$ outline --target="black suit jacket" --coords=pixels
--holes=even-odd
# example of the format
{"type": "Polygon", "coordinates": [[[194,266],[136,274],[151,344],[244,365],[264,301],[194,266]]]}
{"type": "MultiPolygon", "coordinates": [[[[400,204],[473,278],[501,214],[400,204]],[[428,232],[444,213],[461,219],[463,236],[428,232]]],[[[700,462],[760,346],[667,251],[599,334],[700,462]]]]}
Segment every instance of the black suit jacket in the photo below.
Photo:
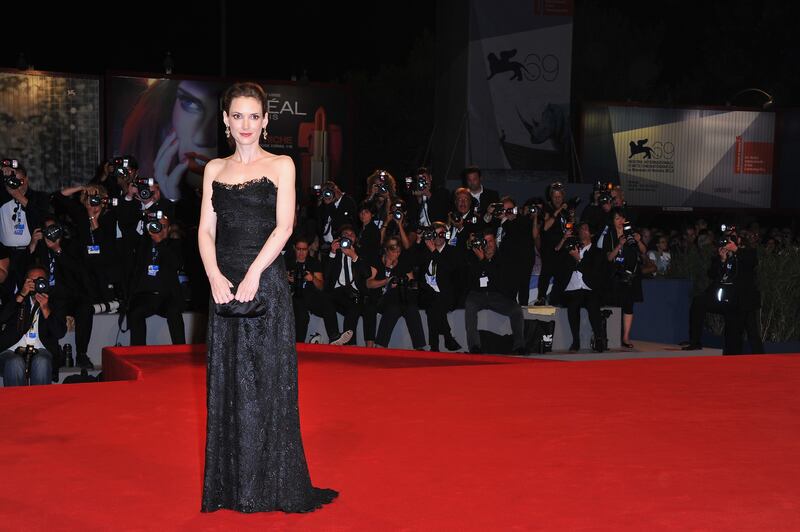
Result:
{"type": "MultiPolygon", "coordinates": [[[[339,249],[332,258],[331,256],[325,265],[324,278],[324,289],[327,291],[332,291],[336,285],[342,270],[342,253],[339,249]]],[[[353,282],[361,293],[366,294],[366,280],[371,274],[369,261],[359,255],[357,260],[352,264],[353,282]]]]}
{"type": "Polygon", "coordinates": [[[422,242],[419,246],[423,246],[419,251],[417,268],[419,273],[415,275],[420,285],[427,285],[426,276],[429,267],[432,261],[435,267],[435,273],[436,283],[440,291],[440,297],[444,297],[450,306],[454,301],[456,280],[458,276],[456,275],[459,265],[459,254],[454,247],[447,245],[440,251],[437,250],[431,251],[422,242]]]}
{"type": "MultiPolygon", "coordinates": [[[[67,329],[65,316],[62,301],[57,298],[51,296],[49,301],[50,315],[47,319],[40,312],[38,326],[38,332],[42,343],[48,351],[52,354],[54,367],[60,367],[62,363],[62,357],[58,341],[65,335],[67,329]]],[[[32,321],[33,313],[28,312],[25,319],[23,319],[22,304],[29,305],[32,297],[32,294],[24,299],[22,303],[17,303],[16,298],[10,300],[0,308],[0,351],[7,349],[16,343],[27,333],[32,321]]]]}
{"type": "MultiPolygon", "coordinates": [[[[756,271],[758,263],[757,253],[755,249],[747,248],[740,248],[735,255],[735,275],[733,283],[735,288],[738,306],[742,310],[753,310],[761,307],[761,295],[758,288],[756,271]]],[[[720,281],[724,272],[724,266],[717,253],[711,258],[711,266],[708,273],[713,281],[720,281]]],[[[711,292],[717,288],[714,282],[708,288],[711,292]]]]}
{"type": "Polygon", "coordinates": [[[136,293],[149,291],[144,284],[148,275],[147,271],[152,259],[152,248],[154,244],[158,254],[157,258],[159,269],[158,274],[155,279],[160,294],[171,299],[177,304],[181,305],[183,301],[178,272],[182,264],[182,256],[181,241],[177,239],[167,238],[155,245],[149,236],[142,238],[136,250],[135,261],[131,282],[131,295],[135,297],[136,293]]]}
{"type": "Polygon", "coordinates": [[[50,260],[54,258],[54,267],[55,285],[53,289],[59,297],[65,298],[75,296],[80,296],[86,294],[88,281],[86,274],[86,270],[79,246],[73,239],[62,238],[60,242],[61,254],[57,255],[49,249],[43,239],[38,242],[33,253],[29,257],[29,262],[25,270],[33,263],[37,263],[49,270],[50,260]]]}
{"type": "Polygon", "coordinates": [[[477,200],[477,203],[473,202],[477,211],[482,215],[485,213],[487,208],[489,204],[498,202],[500,201],[500,197],[498,192],[494,190],[490,189],[484,187],[479,200],[477,200]]]}
{"type": "Polygon", "coordinates": [[[355,200],[350,196],[345,194],[341,197],[338,208],[333,203],[328,204],[322,203],[318,210],[319,215],[317,219],[317,230],[318,236],[322,239],[329,216],[331,219],[331,228],[335,239],[342,225],[349,224],[356,226],[357,214],[357,206],[355,200]]]}
{"type": "Polygon", "coordinates": [[[358,243],[357,247],[359,256],[363,256],[370,263],[377,259],[380,253],[381,242],[380,241],[380,231],[374,222],[370,222],[360,230],[358,237],[358,243]]]}
{"type": "MultiPolygon", "coordinates": [[[[29,187],[25,194],[28,201],[28,205],[20,208],[24,210],[29,232],[32,234],[35,229],[41,227],[43,220],[49,209],[49,198],[47,194],[33,190],[29,187]]],[[[0,185],[0,206],[13,199],[7,190],[5,186],[0,185]]]]}
{"type": "MultiPolygon", "coordinates": [[[[429,220],[431,224],[436,221],[446,222],[450,204],[450,194],[446,189],[438,188],[431,189],[431,197],[426,199],[429,220]]],[[[409,193],[406,198],[407,210],[407,220],[411,222],[416,226],[420,226],[420,214],[423,208],[422,196],[415,196],[409,193]]]]}
{"type": "Polygon", "coordinates": [[[602,292],[607,288],[608,280],[606,253],[594,244],[585,252],[583,257],[577,264],[571,256],[567,259],[574,264],[574,270],[579,271],[582,275],[584,283],[593,291],[598,292],[602,292]]]}

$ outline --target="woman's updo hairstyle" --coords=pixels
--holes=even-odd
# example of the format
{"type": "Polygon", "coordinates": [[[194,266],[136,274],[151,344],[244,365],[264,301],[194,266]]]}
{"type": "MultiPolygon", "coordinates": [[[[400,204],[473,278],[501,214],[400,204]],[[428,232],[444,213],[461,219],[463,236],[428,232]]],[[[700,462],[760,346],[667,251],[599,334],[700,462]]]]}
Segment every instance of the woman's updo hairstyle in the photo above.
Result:
{"type": "Polygon", "coordinates": [[[240,82],[232,85],[225,90],[222,97],[222,107],[225,112],[229,114],[232,102],[235,98],[242,97],[249,97],[254,98],[260,102],[262,107],[262,114],[266,114],[268,107],[268,100],[265,91],[259,84],[251,82],[240,82]]]}

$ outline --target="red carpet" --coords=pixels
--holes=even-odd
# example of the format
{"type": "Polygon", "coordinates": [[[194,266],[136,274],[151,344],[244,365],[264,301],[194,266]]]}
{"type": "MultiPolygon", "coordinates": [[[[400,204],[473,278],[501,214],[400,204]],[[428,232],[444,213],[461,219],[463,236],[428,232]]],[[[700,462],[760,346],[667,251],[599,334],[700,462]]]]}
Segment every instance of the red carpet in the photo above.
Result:
{"type": "Polygon", "coordinates": [[[30,389],[0,389],[1,457],[0,530],[511,530],[800,530],[800,356],[718,357],[567,363],[545,363],[517,358],[346,349],[331,353],[328,346],[303,346],[300,355],[300,408],[305,448],[314,485],[339,489],[340,497],[322,510],[307,514],[272,513],[243,515],[224,510],[211,514],[199,513],[205,432],[205,348],[165,348],[158,354],[146,354],[155,348],[123,348],[103,353],[107,375],[141,377],[135,381],[53,386],[30,389]]]}

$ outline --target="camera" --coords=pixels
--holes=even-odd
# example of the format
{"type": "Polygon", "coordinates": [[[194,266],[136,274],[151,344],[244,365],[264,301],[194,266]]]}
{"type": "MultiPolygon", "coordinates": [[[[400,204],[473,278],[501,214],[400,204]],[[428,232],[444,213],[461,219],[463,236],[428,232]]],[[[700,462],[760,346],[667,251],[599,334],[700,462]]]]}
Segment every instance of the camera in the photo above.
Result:
{"type": "Polygon", "coordinates": [[[634,230],[632,224],[626,220],[623,225],[623,235],[629,245],[630,244],[635,243],[634,236],[634,230]]]}
{"type": "Polygon", "coordinates": [[[378,191],[381,193],[388,193],[389,189],[388,185],[385,182],[388,176],[388,172],[381,170],[377,172],[376,176],[379,182],[377,183],[378,191]]]}
{"type": "Polygon", "coordinates": [[[348,249],[352,247],[353,246],[353,242],[350,238],[346,237],[341,237],[339,241],[340,247],[343,249],[348,249]]]}
{"type": "Polygon", "coordinates": [[[153,196],[153,192],[151,188],[155,183],[155,180],[152,178],[138,178],[133,181],[133,185],[138,189],[138,194],[141,199],[146,200],[153,196]]]}
{"type": "Polygon", "coordinates": [[[515,207],[505,209],[501,212],[508,216],[509,215],[514,215],[518,214],[518,209],[515,205],[515,207]]]}
{"type": "MultiPolygon", "coordinates": [[[[3,180],[6,187],[10,189],[16,189],[20,188],[22,184],[22,180],[18,177],[14,171],[9,174],[3,176],[3,180]]],[[[13,168],[17,168],[14,166],[6,166],[4,163],[3,167],[13,168]]]]}
{"type": "Polygon", "coordinates": [[[599,195],[598,196],[598,203],[599,205],[612,203],[613,198],[609,192],[605,191],[601,191],[599,195]]]}
{"type": "Polygon", "coordinates": [[[739,244],[739,239],[736,233],[736,226],[723,224],[720,227],[721,231],[721,235],[717,241],[717,247],[721,248],[732,242],[738,246],[739,244]]]}
{"type": "Polygon", "coordinates": [[[121,177],[127,179],[132,175],[134,169],[138,169],[138,164],[132,156],[121,156],[117,157],[114,157],[107,162],[113,167],[111,174],[116,177],[121,177]]]}
{"type": "Polygon", "coordinates": [[[574,230],[575,226],[574,222],[568,221],[564,221],[563,224],[563,231],[565,232],[569,231],[574,230]]]}
{"type": "Polygon", "coordinates": [[[445,238],[446,240],[450,238],[450,231],[438,232],[432,227],[426,227],[422,229],[421,236],[423,241],[432,241],[438,238],[445,238]]]}
{"type": "Polygon", "coordinates": [[[46,239],[52,242],[58,241],[64,235],[64,230],[62,226],[58,224],[51,224],[44,228],[43,234],[46,239]]]}
{"type": "Polygon", "coordinates": [[[292,291],[295,294],[299,294],[303,286],[304,276],[305,278],[306,270],[305,265],[300,263],[296,263],[292,273],[293,276],[292,291]]]}
{"type": "Polygon", "coordinates": [[[94,207],[102,205],[106,199],[107,198],[105,198],[99,194],[94,194],[90,196],[89,195],[88,201],[89,199],[89,205],[94,207]]]}
{"type": "Polygon", "coordinates": [[[400,202],[396,202],[393,206],[394,209],[392,213],[393,218],[398,221],[402,218],[404,214],[403,209],[403,204],[400,202]]]}
{"type": "Polygon", "coordinates": [[[610,191],[614,189],[614,184],[610,182],[606,182],[596,181],[593,187],[593,192],[606,192],[610,194],[610,191]]]}
{"type": "Polygon", "coordinates": [[[477,224],[477,217],[473,215],[471,217],[469,212],[464,214],[456,212],[451,212],[450,216],[455,224],[456,223],[462,222],[465,224],[473,224],[473,225],[477,224]]]}
{"type": "Polygon", "coordinates": [[[580,240],[576,237],[571,237],[566,239],[563,248],[568,252],[570,252],[577,249],[581,249],[581,244],[580,240]]]}
{"type": "Polygon", "coordinates": [[[93,314],[97,314],[106,313],[111,314],[116,313],[119,309],[121,303],[117,300],[111,300],[111,301],[93,304],[91,308],[93,314]]]}
{"type": "Polygon", "coordinates": [[[47,280],[43,277],[39,277],[34,280],[34,287],[35,293],[39,294],[43,294],[47,293],[49,288],[49,284],[47,280]]]}
{"type": "Polygon", "coordinates": [[[335,196],[335,192],[334,188],[329,185],[323,186],[318,184],[312,186],[313,193],[318,197],[322,197],[324,199],[331,199],[335,196]]]}
{"type": "Polygon", "coordinates": [[[478,233],[473,233],[466,243],[467,249],[471,250],[477,248],[482,250],[486,248],[487,242],[483,235],[478,233]]]}
{"type": "Polygon", "coordinates": [[[420,173],[415,177],[409,176],[405,178],[405,182],[408,189],[412,191],[412,193],[420,192],[427,188],[428,182],[426,175],[424,173],[420,173]]]}
{"type": "Polygon", "coordinates": [[[147,231],[152,234],[156,234],[159,233],[163,230],[164,226],[161,221],[163,217],[163,212],[159,210],[160,211],[155,212],[143,211],[143,217],[147,231]]]}
{"type": "Polygon", "coordinates": [[[0,161],[0,167],[6,168],[17,169],[19,166],[19,161],[15,159],[5,158],[0,161]]]}

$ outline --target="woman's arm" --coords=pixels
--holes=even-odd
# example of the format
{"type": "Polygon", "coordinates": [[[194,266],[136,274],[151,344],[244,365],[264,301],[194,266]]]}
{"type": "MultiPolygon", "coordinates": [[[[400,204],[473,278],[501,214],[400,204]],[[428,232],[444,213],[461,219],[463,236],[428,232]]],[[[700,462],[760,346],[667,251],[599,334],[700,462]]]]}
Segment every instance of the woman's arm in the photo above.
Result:
{"type": "Polygon", "coordinates": [[[249,268],[245,277],[238,286],[235,298],[244,302],[252,300],[255,296],[259,283],[260,276],[273,262],[280,254],[292,233],[295,213],[295,169],[293,161],[290,156],[279,156],[277,160],[273,163],[278,177],[276,185],[277,189],[276,226],[249,268]]]}
{"type": "Polygon", "coordinates": [[[212,182],[224,163],[219,159],[215,159],[207,163],[204,172],[200,219],[198,226],[198,244],[200,256],[210,283],[213,297],[215,303],[227,303],[233,299],[233,295],[229,289],[233,286],[231,282],[223,276],[217,265],[215,244],[216,236],[216,214],[213,209],[211,200],[213,192],[212,182]]]}
{"type": "Polygon", "coordinates": [[[380,288],[386,285],[389,279],[377,280],[375,278],[377,274],[377,269],[374,267],[370,267],[371,275],[366,281],[366,285],[368,289],[373,289],[380,288]]]}

